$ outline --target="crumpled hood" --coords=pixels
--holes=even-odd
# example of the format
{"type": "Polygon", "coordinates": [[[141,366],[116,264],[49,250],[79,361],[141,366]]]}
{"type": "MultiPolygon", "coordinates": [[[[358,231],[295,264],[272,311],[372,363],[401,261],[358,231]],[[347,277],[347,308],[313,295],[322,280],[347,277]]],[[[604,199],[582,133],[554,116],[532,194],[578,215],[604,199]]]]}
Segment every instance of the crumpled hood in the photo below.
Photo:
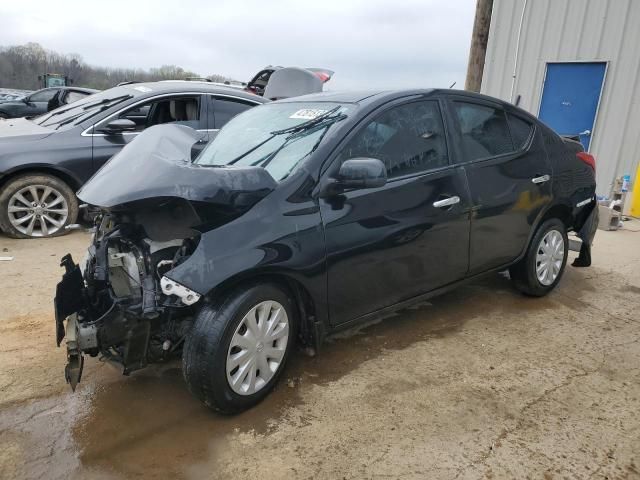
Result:
{"type": "Polygon", "coordinates": [[[148,128],[105,164],[82,188],[77,195],[82,202],[106,209],[125,208],[131,204],[156,199],[182,199],[192,202],[212,204],[237,210],[245,210],[275,189],[277,183],[266,170],[260,167],[207,167],[191,163],[191,150],[202,134],[186,126],[166,124],[148,128]]]}
{"type": "Polygon", "coordinates": [[[12,142],[19,141],[27,141],[36,140],[47,137],[53,133],[53,130],[49,128],[43,127],[25,118],[17,118],[13,119],[0,119],[0,143],[5,139],[12,142]]]}

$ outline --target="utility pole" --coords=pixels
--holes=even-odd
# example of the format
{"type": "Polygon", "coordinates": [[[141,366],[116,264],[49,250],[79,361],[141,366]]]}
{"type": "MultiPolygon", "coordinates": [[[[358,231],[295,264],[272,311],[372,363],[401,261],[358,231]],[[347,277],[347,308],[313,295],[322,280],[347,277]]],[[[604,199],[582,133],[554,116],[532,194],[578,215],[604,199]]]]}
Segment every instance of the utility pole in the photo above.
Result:
{"type": "Polygon", "coordinates": [[[472,35],[465,86],[465,90],[476,92],[480,92],[483,74],[488,39],[492,12],[493,0],[477,0],[476,10],[472,35]]]}

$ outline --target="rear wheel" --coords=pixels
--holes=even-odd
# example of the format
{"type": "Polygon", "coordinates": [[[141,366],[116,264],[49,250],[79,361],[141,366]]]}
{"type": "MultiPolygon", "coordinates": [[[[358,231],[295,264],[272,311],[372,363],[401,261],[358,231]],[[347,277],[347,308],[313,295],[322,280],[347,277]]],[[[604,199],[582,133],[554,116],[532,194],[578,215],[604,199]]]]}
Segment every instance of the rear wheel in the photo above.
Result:
{"type": "Polygon", "coordinates": [[[534,296],[544,296],[555,288],[563,274],[567,259],[568,249],[568,241],[566,228],[563,222],[558,219],[551,219],[544,222],[538,229],[533,238],[525,257],[515,265],[510,268],[510,275],[518,289],[527,295],[534,296]]]}
{"type": "Polygon", "coordinates": [[[183,374],[189,390],[209,407],[222,413],[234,413],[250,408],[262,400],[274,386],[283,369],[295,338],[295,309],[290,296],[274,284],[262,284],[239,290],[232,294],[218,308],[206,305],[202,308],[186,341],[183,356],[183,374]]]}
{"type": "Polygon", "coordinates": [[[59,235],[66,233],[65,226],[76,222],[78,211],[78,204],[74,193],[66,183],[55,177],[44,174],[30,174],[15,178],[4,185],[0,194],[0,228],[9,236],[16,238],[34,238],[59,235]]]}

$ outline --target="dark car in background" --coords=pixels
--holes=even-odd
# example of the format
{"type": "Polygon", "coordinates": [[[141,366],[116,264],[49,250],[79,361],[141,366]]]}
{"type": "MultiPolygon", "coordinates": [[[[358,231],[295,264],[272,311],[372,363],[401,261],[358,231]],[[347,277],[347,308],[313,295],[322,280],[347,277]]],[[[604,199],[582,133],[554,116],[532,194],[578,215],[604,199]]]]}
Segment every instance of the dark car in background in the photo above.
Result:
{"type": "Polygon", "coordinates": [[[0,89],[0,103],[12,101],[19,100],[29,95],[33,91],[23,90],[0,89]]]}
{"type": "Polygon", "coordinates": [[[97,92],[99,90],[77,87],[54,87],[50,88],[45,88],[29,94],[21,98],[0,103],[0,119],[5,118],[34,117],[40,115],[64,105],[71,104],[97,92]]]}
{"type": "Polygon", "coordinates": [[[78,193],[80,199],[100,210],[85,265],[81,269],[68,254],[62,261],[66,271],[56,290],[57,343],[67,335],[67,380],[74,389],[82,373],[83,355],[100,356],[122,365],[125,374],[181,353],[184,377],[190,391],[209,407],[228,414],[248,408],[263,399],[276,382],[295,342],[317,350],[325,335],[358,322],[376,318],[488,272],[508,269],[517,288],[531,296],[544,296],[559,283],[568,258],[568,230],[580,231],[587,251],[591,243],[597,210],[595,200],[595,162],[579,143],[563,139],[531,115],[510,104],[486,96],[450,90],[417,90],[413,91],[316,94],[265,104],[233,118],[192,163],[191,150],[198,137],[193,130],[178,125],[161,125],[149,129],[107,163],[78,193]]]}
{"type": "Polygon", "coordinates": [[[189,126],[199,132],[200,146],[204,145],[214,133],[235,115],[267,100],[246,92],[199,82],[169,81],[168,82],[138,83],[116,87],[96,94],[33,119],[20,118],[0,121],[0,229],[8,235],[18,238],[40,237],[63,233],[66,226],[75,223],[78,215],[78,203],[74,193],[110,158],[145,129],[153,125],[173,123],[189,126]]]}

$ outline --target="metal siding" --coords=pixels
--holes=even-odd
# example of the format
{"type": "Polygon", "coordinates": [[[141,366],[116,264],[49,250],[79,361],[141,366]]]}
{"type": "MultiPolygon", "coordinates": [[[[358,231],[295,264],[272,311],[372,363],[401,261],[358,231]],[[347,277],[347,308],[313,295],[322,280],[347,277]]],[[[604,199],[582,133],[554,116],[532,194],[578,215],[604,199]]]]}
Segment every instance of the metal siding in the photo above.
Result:
{"type": "Polygon", "coordinates": [[[597,163],[598,193],[608,194],[614,178],[625,173],[634,174],[640,159],[640,48],[640,28],[640,0],[528,0],[522,30],[513,99],[509,99],[520,18],[525,0],[494,0],[492,19],[481,92],[509,101],[521,96],[519,106],[537,115],[539,109],[547,62],[606,61],[608,65],[591,145],[597,163]]]}

